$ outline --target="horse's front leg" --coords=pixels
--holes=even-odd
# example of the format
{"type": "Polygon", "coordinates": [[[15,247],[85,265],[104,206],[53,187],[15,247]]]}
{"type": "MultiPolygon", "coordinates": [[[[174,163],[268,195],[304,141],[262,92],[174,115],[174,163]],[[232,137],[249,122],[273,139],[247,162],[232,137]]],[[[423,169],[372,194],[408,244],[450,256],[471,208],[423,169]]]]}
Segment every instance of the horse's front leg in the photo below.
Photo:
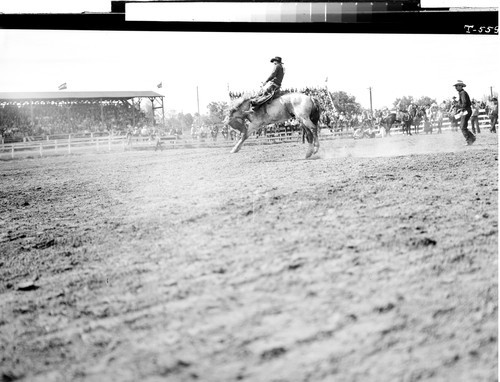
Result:
{"type": "Polygon", "coordinates": [[[241,148],[243,144],[248,137],[248,133],[246,129],[242,134],[239,140],[236,144],[231,151],[231,153],[237,153],[241,148]]]}
{"type": "Polygon", "coordinates": [[[242,134],[240,139],[231,151],[231,153],[235,153],[239,151],[241,147],[246,140],[253,132],[258,130],[264,124],[255,123],[251,123],[243,129],[242,134]]]}

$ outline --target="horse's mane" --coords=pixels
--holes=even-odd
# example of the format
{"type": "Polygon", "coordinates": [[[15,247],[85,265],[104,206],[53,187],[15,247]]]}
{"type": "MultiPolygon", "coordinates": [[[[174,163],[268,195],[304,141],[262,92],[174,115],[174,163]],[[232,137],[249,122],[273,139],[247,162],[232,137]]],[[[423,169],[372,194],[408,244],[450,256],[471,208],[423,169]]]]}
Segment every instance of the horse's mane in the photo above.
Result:
{"type": "Polygon", "coordinates": [[[248,94],[242,94],[241,96],[232,100],[230,107],[232,109],[236,109],[240,108],[243,103],[249,100],[252,96],[248,94]]]}
{"type": "Polygon", "coordinates": [[[252,98],[258,94],[257,92],[247,92],[239,94],[236,98],[233,98],[230,107],[232,110],[240,108],[242,104],[252,98]]]}

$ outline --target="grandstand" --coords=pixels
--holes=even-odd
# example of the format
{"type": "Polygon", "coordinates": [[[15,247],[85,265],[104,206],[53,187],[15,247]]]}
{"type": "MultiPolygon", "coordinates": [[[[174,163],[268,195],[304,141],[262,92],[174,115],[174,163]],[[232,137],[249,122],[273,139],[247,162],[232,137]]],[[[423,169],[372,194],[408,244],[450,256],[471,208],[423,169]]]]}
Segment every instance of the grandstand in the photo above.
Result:
{"type": "Polygon", "coordinates": [[[0,92],[0,136],[4,142],[23,140],[32,135],[51,135],[65,133],[112,131],[123,132],[131,128],[141,127],[145,124],[156,124],[159,120],[164,127],[164,109],[163,100],[164,96],[152,91],[107,91],[73,92],[0,92]],[[140,107],[140,102],[144,99],[150,100],[154,118],[148,117],[140,107]]]}

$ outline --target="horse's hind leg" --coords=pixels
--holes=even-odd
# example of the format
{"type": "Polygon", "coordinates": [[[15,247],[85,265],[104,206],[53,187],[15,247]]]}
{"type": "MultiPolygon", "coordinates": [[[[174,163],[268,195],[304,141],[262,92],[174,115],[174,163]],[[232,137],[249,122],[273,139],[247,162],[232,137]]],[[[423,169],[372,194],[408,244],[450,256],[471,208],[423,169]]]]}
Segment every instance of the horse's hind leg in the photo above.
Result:
{"type": "Polygon", "coordinates": [[[314,152],[314,136],[312,132],[307,127],[306,132],[306,136],[308,143],[308,149],[307,149],[305,158],[307,159],[311,157],[314,152]]]}
{"type": "Polygon", "coordinates": [[[314,142],[314,152],[312,153],[316,154],[319,150],[320,144],[319,144],[318,127],[317,127],[313,130],[314,142]]]}
{"type": "Polygon", "coordinates": [[[319,141],[317,131],[317,126],[315,126],[313,122],[308,119],[305,119],[301,122],[303,122],[303,127],[306,134],[307,140],[309,145],[308,149],[306,153],[306,159],[308,159],[313,154],[317,153],[319,149],[319,141]]]}

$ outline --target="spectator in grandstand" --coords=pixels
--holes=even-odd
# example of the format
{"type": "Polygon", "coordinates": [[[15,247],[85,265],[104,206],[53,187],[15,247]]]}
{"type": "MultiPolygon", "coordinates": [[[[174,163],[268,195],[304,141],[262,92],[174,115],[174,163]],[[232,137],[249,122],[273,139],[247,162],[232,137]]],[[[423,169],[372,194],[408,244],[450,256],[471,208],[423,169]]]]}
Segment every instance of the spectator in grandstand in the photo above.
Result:
{"type": "Polygon", "coordinates": [[[476,138],[474,134],[467,128],[469,119],[470,119],[472,112],[471,103],[470,98],[468,94],[464,89],[467,85],[460,80],[453,84],[459,95],[457,110],[460,114],[460,127],[465,139],[467,145],[471,145],[475,142],[476,138]]]}
{"type": "Polygon", "coordinates": [[[472,112],[470,122],[471,120],[472,132],[473,134],[480,133],[479,118],[479,107],[478,103],[474,100],[471,102],[471,106],[472,112]]]}
{"type": "MultiPolygon", "coordinates": [[[[269,76],[265,81],[261,89],[257,98],[268,95],[273,94],[279,90],[281,86],[284,75],[284,71],[283,64],[281,57],[276,56],[269,61],[275,65],[272,72],[269,76]]],[[[258,106],[255,102],[256,98],[251,100],[251,107],[248,113],[254,112],[258,106]]]]}
{"type": "Polygon", "coordinates": [[[495,96],[492,100],[493,105],[491,106],[489,115],[490,117],[490,124],[491,122],[490,132],[495,133],[496,133],[496,126],[498,119],[498,101],[496,97],[495,96]]]}

